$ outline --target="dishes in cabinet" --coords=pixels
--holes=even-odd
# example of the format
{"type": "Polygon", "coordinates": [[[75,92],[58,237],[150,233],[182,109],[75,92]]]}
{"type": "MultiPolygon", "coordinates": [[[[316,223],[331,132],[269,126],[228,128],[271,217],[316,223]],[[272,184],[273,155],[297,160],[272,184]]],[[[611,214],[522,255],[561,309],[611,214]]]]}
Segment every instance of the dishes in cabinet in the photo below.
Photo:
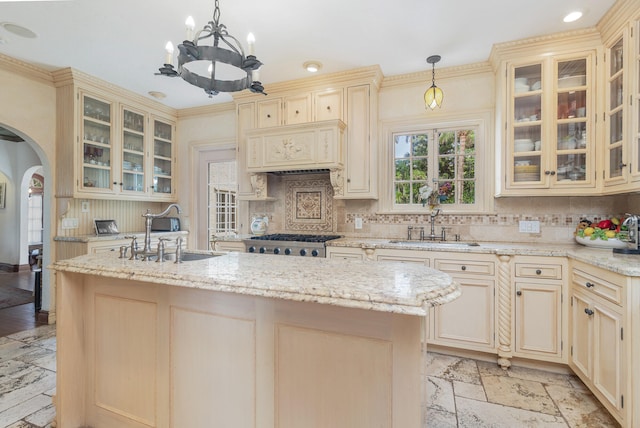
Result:
{"type": "Polygon", "coordinates": [[[530,89],[536,91],[541,89],[541,81],[536,81],[531,85],[530,89]]]}
{"type": "Polygon", "coordinates": [[[514,148],[515,152],[523,152],[532,151],[534,148],[534,144],[531,139],[515,139],[514,144],[514,148]]]}
{"type": "Polygon", "coordinates": [[[584,86],[586,82],[586,75],[577,75],[575,76],[568,76],[562,77],[558,79],[558,87],[561,88],[575,87],[580,86],[584,86]]]}
{"type": "Polygon", "coordinates": [[[518,182],[523,181],[540,181],[540,165],[518,165],[517,162],[514,168],[514,181],[518,182]]]}

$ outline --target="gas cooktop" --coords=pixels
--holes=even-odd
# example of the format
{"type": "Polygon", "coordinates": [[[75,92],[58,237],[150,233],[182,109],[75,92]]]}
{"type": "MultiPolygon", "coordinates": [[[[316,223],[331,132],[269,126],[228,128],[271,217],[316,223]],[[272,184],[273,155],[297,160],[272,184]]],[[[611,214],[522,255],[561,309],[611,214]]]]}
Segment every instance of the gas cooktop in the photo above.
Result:
{"type": "Polygon", "coordinates": [[[271,234],[259,236],[254,236],[249,239],[254,240],[281,241],[311,242],[323,243],[327,241],[340,238],[342,236],[336,235],[316,235],[294,234],[289,234],[280,233],[276,234],[271,234]]]}

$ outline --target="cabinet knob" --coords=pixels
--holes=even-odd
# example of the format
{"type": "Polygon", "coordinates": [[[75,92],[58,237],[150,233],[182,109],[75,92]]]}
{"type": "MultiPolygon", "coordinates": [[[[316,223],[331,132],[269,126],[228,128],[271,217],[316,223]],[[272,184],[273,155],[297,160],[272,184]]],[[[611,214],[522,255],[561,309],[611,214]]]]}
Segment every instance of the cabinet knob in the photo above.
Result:
{"type": "Polygon", "coordinates": [[[461,265],[461,270],[464,271],[466,271],[467,268],[464,264],[462,267],[461,265]]]}
{"type": "Polygon", "coordinates": [[[271,115],[269,114],[267,114],[267,118],[271,118],[271,115]]]}
{"type": "Polygon", "coordinates": [[[542,271],[539,269],[538,269],[535,271],[536,275],[541,275],[542,271]]]}
{"type": "Polygon", "coordinates": [[[545,170],[545,175],[550,175],[552,176],[556,174],[556,172],[555,171],[545,170]]]}
{"type": "Polygon", "coordinates": [[[522,293],[519,289],[516,293],[517,296],[521,296],[522,294],[522,293]]]}
{"type": "Polygon", "coordinates": [[[295,113],[297,116],[299,114],[299,110],[296,110],[295,113]]]}
{"type": "Polygon", "coordinates": [[[594,311],[588,308],[585,308],[585,312],[588,316],[592,316],[594,313],[594,311]]]}
{"type": "Polygon", "coordinates": [[[596,285],[590,282],[586,282],[585,286],[588,288],[591,288],[595,286],[596,285]]]}
{"type": "Polygon", "coordinates": [[[326,107],[327,111],[330,111],[332,109],[330,108],[332,107],[328,106],[326,107]]]}
{"type": "Polygon", "coordinates": [[[624,163],[620,163],[619,166],[620,170],[621,169],[627,166],[628,165],[624,163]]]}

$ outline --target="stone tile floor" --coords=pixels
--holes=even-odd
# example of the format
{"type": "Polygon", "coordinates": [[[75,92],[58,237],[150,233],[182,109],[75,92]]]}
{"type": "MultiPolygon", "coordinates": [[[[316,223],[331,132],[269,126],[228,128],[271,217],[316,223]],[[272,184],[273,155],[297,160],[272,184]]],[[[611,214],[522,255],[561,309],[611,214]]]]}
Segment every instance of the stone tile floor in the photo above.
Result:
{"type": "MultiPolygon", "coordinates": [[[[505,371],[492,363],[428,352],[427,361],[427,389],[429,406],[426,415],[425,428],[445,428],[449,427],[470,428],[579,427],[590,428],[619,426],[575,376],[517,367],[505,371]]],[[[44,326],[0,338],[0,428],[51,428],[55,415],[55,409],[52,404],[52,397],[55,393],[56,378],[55,353],[56,347],[55,326],[44,326]]]]}
{"type": "Polygon", "coordinates": [[[477,428],[572,427],[596,428],[601,427],[620,427],[576,376],[514,366],[505,371],[498,364],[428,352],[427,361],[427,397],[428,406],[424,427],[446,428],[451,427],[477,428]]]}

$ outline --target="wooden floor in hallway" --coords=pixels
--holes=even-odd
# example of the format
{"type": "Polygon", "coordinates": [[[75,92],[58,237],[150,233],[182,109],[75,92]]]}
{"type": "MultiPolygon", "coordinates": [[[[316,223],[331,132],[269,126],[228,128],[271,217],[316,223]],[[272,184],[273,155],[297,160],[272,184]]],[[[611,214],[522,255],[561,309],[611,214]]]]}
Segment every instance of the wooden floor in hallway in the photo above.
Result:
{"type": "MultiPolygon", "coordinates": [[[[36,316],[33,302],[25,304],[0,309],[0,337],[4,337],[14,333],[31,329],[44,324],[38,321],[36,316]]],[[[18,272],[0,272],[0,287],[14,287],[34,291],[35,273],[30,271],[22,271],[18,272]]]]}

